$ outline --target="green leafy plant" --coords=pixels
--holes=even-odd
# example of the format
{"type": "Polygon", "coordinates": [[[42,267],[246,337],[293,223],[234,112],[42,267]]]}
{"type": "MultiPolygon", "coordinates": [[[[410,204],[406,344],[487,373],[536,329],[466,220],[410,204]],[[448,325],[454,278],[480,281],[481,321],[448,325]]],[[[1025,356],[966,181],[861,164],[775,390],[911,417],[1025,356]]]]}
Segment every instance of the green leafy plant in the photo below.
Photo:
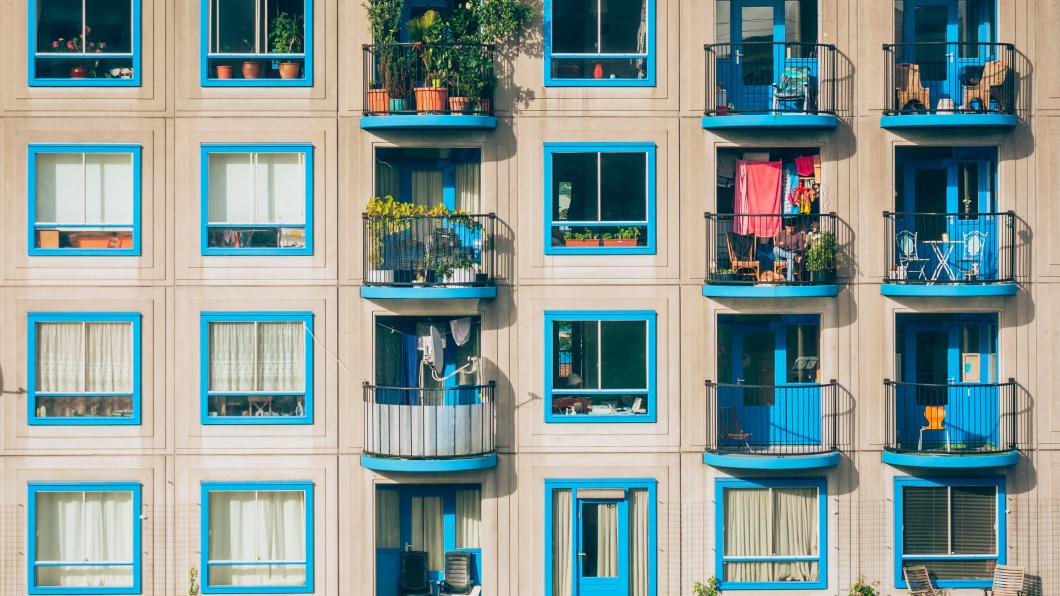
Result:
{"type": "Polygon", "coordinates": [[[806,266],[810,271],[817,272],[834,271],[839,267],[840,261],[839,248],[834,234],[828,232],[824,232],[812,240],[809,248],[805,256],[806,262],[806,266]]]}
{"type": "Polygon", "coordinates": [[[282,12],[273,17],[270,35],[273,52],[281,54],[290,54],[302,51],[304,26],[302,16],[293,16],[286,12],[282,12]]]}
{"type": "Polygon", "coordinates": [[[440,48],[435,45],[444,40],[445,24],[440,12],[432,9],[426,11],[418,17],[409,20],[406,25],[409,35],[423,64],[424,82],[440,88],[441,73],[436,72],[436,54],[441,53],[440,48]],[[439,84],[435,85],[433,80],[437,78],[439,84]]]}
{"type": "Polygon", "coordinates": [[[370,239],[368,258],[369,265],[375,269],[382,265],[385,237],[411,229],[414,219],[424,217],[441,219],[452,225],[461,225],[471,231],[476,231],[482,229],[482,225],[470,212],[459,210],[450,210],[441,204],[429,208],[421,204],[416,204],[399,201],[390,196],[384,198],[374,197],[369,200],[364,213],[370,239]]]}
{"type": "Polygon", "coordinates": [[[189,568],[188,577],[188,596],[195,596],[199,593],[198,578],[198,572],[196,567],[193,566],[189,568]]]}
{"type": "Polygon", "coordinates": [[[565,240],[595,240],[599,238],[593,230],[587,228],[580,232],[576,232],[572,230],[565,231],[563,236],[565,240]]]}
{"type": "Polygon", "coordinates": [[[718,587],[719,582],[717,578],[712,576],[713,577],[708,578],[705,584],[695,580],[693,587],[693,596],[717,596],[721,594],[721,591],[718,587]]]}
{"type": "Polygon", "coordinates": [[[626,226],[618,228],[618,232],[616,237],[623,239],[638,239],[641,231],[641,228],[637,226],[626,226]]]}
{"type": "Polygon", "coordinates": [[[857,579],[848,589],[848,596],[879,596],[879,582],[865,583],[864,577],[860,573],[857,579]]]}

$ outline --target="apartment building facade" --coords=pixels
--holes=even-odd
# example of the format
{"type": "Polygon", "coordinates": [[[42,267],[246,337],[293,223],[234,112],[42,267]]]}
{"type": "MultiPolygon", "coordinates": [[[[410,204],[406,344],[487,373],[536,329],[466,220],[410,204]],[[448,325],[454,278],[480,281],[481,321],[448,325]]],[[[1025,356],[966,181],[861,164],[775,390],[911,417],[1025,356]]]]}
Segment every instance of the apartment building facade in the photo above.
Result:
{"type": "Polygon", "coordinates": [[[717,0],[544,0],[513,44],[424,41],[425,13],[455,22],[483,5],[426,0],[393,3],[393,30],[381,36],[367,4],[329,0],[7,0],[1,21],[14,50],[2,68],[0,230],[0,594],[269,594],[372,595],[462,593],[563,596],[687,594],[713,576],[727,593],[843,594],[861,575],[885,594],[908,593],[904,570],[922,566],[952,594],[981,594],[999,564],[1024,566],[1029,590],[1060,591],[1060,414],[1052,405],[1060,343],[1060,245],[1055,240],[1060,180],[1060,2],[1021,0],[717,0]]]}

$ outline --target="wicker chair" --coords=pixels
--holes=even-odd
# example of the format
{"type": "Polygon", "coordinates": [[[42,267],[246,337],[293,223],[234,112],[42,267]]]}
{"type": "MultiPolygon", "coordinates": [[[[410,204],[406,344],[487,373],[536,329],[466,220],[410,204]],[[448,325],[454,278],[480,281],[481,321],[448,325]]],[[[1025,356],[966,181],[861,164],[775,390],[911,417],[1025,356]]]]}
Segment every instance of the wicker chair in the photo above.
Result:
{"type": "Polygon", "coordinates": [[[742,274],[751,278],[757,282],[760,274],[760,262],[755,258],[756,242],[751,243],[747,256],[744,259],[737,255],[734,248],[731,234],[726,234],[726,244],[732,271],[737,274],[742,274]]]}
{"type": "MultiPolygon", "coordinates": [[[[983,68],[982,77],[973,85],[965,85],[963,96],[963,108],[966,110],[970,109],[971,102],[976,98],[980,101],[984,111],[989,108],[993,88],[998,88],[1004,85],[1007,75],[1008,69],[1004,61],[1000,60],[986,62],[983,68]]],[[[992,94],[998,101],[1000,110],[1004,111],[1007,107],[1003,104],[1004,94],[992,94]]]]}
{"type": "Polygon", "coordinates": [[[925,566],[916,566],[910,567],[903,567],[903,572],[908,588],[910,596],[944,596],[945,592],[934,587],[931,582],[928,570],[925,566]]]}
{"type": "Polygon", "coordinates": [[[905,111],[907,106],[919,104],[926,110],[931,110],[930,90],[922,85],[920,78],[919,65],[908,63],[900,63],[895,65],[895,81],[897,105],[898,110],[905,111]]]}

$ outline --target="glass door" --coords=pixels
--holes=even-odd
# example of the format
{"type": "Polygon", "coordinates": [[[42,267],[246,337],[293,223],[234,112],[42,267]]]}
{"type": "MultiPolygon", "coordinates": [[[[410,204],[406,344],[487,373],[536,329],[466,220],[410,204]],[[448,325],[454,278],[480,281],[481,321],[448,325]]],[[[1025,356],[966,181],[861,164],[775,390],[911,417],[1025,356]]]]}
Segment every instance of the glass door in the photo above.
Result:
{"type": "Polygon", "coordinates": [[[627,594],[629,585],[628,572],[629,552],[628,505],[626,499],[585,499],[579,498],[577,504],[578,517],[577,524],[577,596],[615,596],[627,594]]]}

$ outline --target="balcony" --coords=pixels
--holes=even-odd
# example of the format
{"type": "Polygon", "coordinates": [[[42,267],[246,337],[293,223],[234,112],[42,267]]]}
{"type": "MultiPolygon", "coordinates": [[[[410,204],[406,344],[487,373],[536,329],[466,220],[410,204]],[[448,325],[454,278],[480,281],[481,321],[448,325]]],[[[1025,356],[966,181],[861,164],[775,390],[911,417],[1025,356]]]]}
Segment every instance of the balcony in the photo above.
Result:
{"type": "Polygon", "coordinates": [[[829,44],[752,42],[748,43],[725,43],[705,45],[705,111],[702,123],[703,129],[807,128],[814,129],[836,128],[838,121],[836,114],[836,47],[829,44]]]}
{"type": "Polygon", "coordinates": [[[750,214],[744,215],[705,213],[706,231],[706,259],[707,271],[702,295],[710,297],[768,298],[825,297],[838,295],[837,273],[841,247],[837,239],[838,225],[836,214],[803,214],[784,216],[776,214],[750,214]]]}
{"type": "Polygon", "coordinates": [[[497,465],[494,443],[494,404],[495,382],[489,384],[434,388],[387,387],[363,384],[365,406],[364,427],[365,446],[360,463],[366,468],[381,471],[420,472],[450,472],[492,468],[497,465]]]}
{"type": "Polygon", "coordinates": [[[836,466],[839,460],[838,384],[834,379],[825,384],[761,385],[712,383],[706,381],[707,442],[703,463],[718,467],[744,469],[804,469],[836,466]]]}
{"type": "Polygon", "coordinates": [[[1017,124],[1015,50],[1012,44],[988,43],[934,43],[887,44],[883,46],[885,57],[885,105],[880,127],[887,128],[938,127],[1012,127],[1017,124]]]}
{"type": "Polygon", "coordinates": [[[886,248],[885,253],[885,274],[880,294],[891,296],[1007,296],[1016,294],[1018,288],[1015,278],[1016,246],[1015,213],[1010,211],[993,213],[932,213],[884,212],[886,248]]]}
{"type": "Polygon", "coordinates": [[[394,43],[363,46],[363,114],[360,128],[373,130],[402,129],[494,129],[497,123],[493,113],[494,63],[494,49],[491,45],[465,44],[394,43]]]}
{"type": "Polygon", "coordinates": [[[363,248],[364,284],[361,289],[361,297],[376,299],[431,299],[492,298],[496,296],[495,276],[496,262],[494,244],[496,214],[468,214],[452,212],[444,215],[378,216],[363,214],[363,248]]]}
{"type": "Polygon", "coordinates": [[[887,409],[887,433],[883,461],[892,465],[931,468],[985,468],[1011,466],[1017,462],[1016,384],[1013,378],[1004,383],[960,383],[938,384],[895,382],[888,379],[884,381],[887,409]]]}

